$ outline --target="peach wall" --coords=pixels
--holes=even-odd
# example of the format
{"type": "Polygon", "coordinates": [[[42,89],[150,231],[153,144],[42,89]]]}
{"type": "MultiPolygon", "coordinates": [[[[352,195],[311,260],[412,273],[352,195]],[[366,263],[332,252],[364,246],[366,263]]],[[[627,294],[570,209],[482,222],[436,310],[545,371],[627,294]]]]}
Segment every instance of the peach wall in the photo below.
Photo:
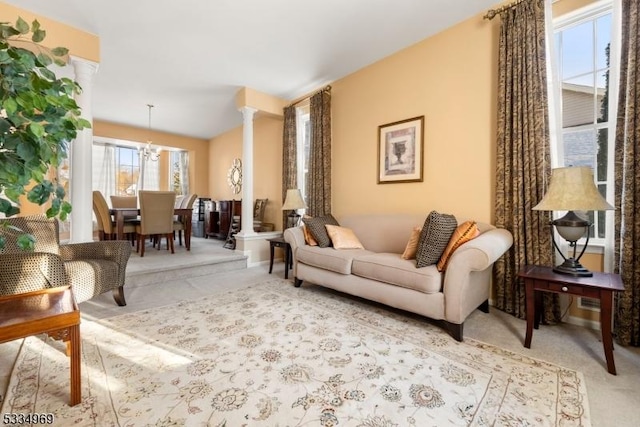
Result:
{"type": "MultiPolygon", "coordinates": [[[[148,129],[95,120],[93,124],[93,132],[95,136],[141,142],[146,142],[150,136],[154,144],[185,150],[189,152],[190,172],[190,191],[195,193],[202,197],[210,197],[209,180],[209,142],[206,140],[188,137],[157,131],[152,131],[150,135],[148,129]]],[[[160,177],[161,189],[168,189],[168,152],[162,152],[160,169],[165,173],[160,177]]]]}
{"type": "MultiPolygon", "coordinates": [[[[281,207],[283,202],[281,190],[282,174],[282,139],[283,123],[281,118],[259,114],[254,119],[254,177],[253,188],[254,198],[269,198],[266,208],[264,222],[273,223],[277,230],[282,230],[281,207]]],[[[209,186],[211,190],[211,197],[215,200],[242,199],[242,194],[234,195],[227,183],[227,174],[234,158],[242,158],[242,126],[211,139],[209,155],[210,172],[209,179],[209,186]]]]}
{"type": "Polygon", "coordinates": [[[94,35],[39,15],[34,14],[26,10],[22,9],[0,2],[0,15],[4,21],[15,23],[18,17],[21,17],[30,24],[35,18],[39,21],[42,29],[46,30],[46,38],[42,44],[50,48],[61,47],[68,47],[70,55],[90,60],[96,62],[100,63],[100,50],[99,37],[94,35]]]}
{"type": "Polygon", "coordinates": [[[493,215],[497,64],[496,47],[497,22],[483,21],[479,15],[337,81],[332,84],[333,145],[332,150],[332,199],[334,213],[338,215],[365,213],[406,212],[428,214],[432,209],[490,223],[493,215]],[[377,160],[378,126],[384,124],[423,115],[425,119],[424,146],[424,181],[419,183],[377,184],[377,160]]]}

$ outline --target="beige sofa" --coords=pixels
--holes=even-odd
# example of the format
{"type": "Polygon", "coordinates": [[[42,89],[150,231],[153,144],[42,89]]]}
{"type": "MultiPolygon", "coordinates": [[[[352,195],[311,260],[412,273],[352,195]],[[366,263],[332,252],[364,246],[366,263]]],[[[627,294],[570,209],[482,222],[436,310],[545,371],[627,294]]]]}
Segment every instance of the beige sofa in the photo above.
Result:
{"type": "Polygon", "coordinates": [[[306,281],[441,321],[450,334],[458,341],[462,341],[464,320],[477,308],[487,312],[493,263],[512,246],[512,235],[507,231],[482,222],[477,224],[481,235],[461,246],[452,254],[445,271],[439,273],[435,265],[416,269],[416,260],[402,260],[401,256],[415,226],[422,226],[427,215],[398,215],[363,215],[338,218],[340,225],[353,230],[365,249],[339,249],[310,246],[305,243],[302,227],[291,228],[284,231],[284,238],[292,246],[294,282],[296,288],[306,281]]]}

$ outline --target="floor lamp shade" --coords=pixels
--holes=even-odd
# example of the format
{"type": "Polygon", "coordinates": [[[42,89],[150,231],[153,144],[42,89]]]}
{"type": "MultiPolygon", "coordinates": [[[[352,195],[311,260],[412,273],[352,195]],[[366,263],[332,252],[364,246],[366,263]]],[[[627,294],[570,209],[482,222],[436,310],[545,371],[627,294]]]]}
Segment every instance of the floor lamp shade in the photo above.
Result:
{"type": "Polygon", "coordinates": [[[573,211],[587,211],[610,210],[615,209],[602,196],[595,185],[591,168],[587,167],[565,167],[552,170],[551,181],[547,192],[539,203],[532,209],[547,211],[568,211],[566,215],[552,222],[561,237],[568,241],[570,246],[573,250],[573,255],[568,258],[564,256],[552,235],[553,244],[564,260],[564,263],[554,268],[555,272],[577,276],[592,276],[590,272],[580,264],[579,260],[585,251],[588,244],[589,234],[589,228],[592,224],[586,219],[578,215],[573,211]],[[576,258],[576,242],[586,234],[587,240],[580,254],[576,258]]]}
{"type": "Polygon", "coordinates": [[[288,189],[285,197],[285,201],[282,207],[282,210],[289,210],[291,211],[288,216],[287,224],[287,228],[295,227],[298,224],[300,215],[295,211],[298,209],[302,209],[306,208],[306,205],[299,189],[288,189]]]}

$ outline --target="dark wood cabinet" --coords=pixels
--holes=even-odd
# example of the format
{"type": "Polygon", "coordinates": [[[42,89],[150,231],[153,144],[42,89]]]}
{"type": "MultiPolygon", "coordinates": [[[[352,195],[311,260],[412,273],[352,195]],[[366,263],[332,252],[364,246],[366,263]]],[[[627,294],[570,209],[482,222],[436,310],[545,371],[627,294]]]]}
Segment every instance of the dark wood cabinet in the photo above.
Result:
{"type": "Polygon", "coordinates": [[[209,225],[207,232],[207,237],[210,237],[223,240],[227,239],[232,217],[232,211],[235,207],[236,216],[240,212],[241,206],[241,201],[237,200],[222,200],[217,202],[217,209],[210,212],[209,225]]]}

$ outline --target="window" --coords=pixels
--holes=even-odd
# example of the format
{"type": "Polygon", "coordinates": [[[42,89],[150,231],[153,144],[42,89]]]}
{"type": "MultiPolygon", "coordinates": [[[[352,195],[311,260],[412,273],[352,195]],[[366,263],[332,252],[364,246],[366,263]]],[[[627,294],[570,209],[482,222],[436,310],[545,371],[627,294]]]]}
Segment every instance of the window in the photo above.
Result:
{"type": "MultiPolygon", "coordinates": [[[[558,146],[552,149],[552,156],[556,156],[558,166],[590,166],[593,170],[597,187],[603,196],[610,200],[613,193],[613,148],[615,133],[615,115],[610,113],[614,108],[615,97],[611,95],[617,87],[617,72],[612,71],[612,57],[614,37],[614,23],[611,1],[598,3],[554,22],[554,44],[561,94],[555,105],[561,105],[560,112],[561,134],[558,139],[558,146]]],[[[590,231],[591,242],[603,244],[607,231],[606,213],[603,211],[589,212],[590,219],[594,224],[590,231]]]]}
{"type": "Polygon", "coordinates": [[[169,177],[169,188],[177,194],[180,195],[182,194],[181,180],[180,163],[180,153],[176,151],[172,151],[170,154],[169,177]]]}
{"type": "Polygon", "coordinates": [[[297,182],[306,204],[307,202],[306,188],[309,166],[310,148],[311,126],[309,108],[308,106],[297,108],[297,125],[296,129],[297,141],[297,182]]]}
{"type": "Polygon", "coordinates": [[[140,171],[139,156],[137,149],[128,147],[116,146],[115,148],[116,162],[116,188],[115,195],[122,196],[133,196],[137,195],[137,184],[140,171]]]}

